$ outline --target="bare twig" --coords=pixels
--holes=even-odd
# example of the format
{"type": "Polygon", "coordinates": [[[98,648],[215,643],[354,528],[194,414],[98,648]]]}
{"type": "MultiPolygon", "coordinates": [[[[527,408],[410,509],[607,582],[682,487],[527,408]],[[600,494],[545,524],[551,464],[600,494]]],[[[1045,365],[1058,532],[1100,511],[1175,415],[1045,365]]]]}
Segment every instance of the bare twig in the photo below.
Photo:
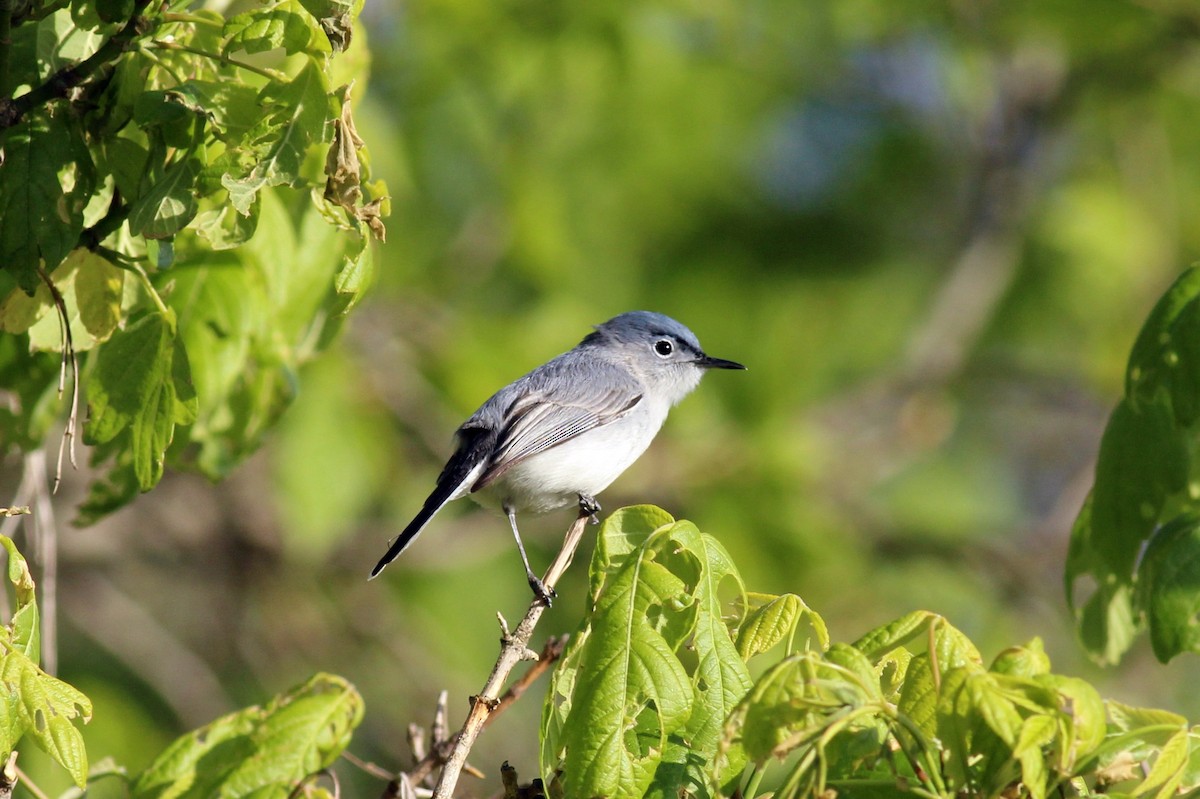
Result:
{"type": "Polygon", "coordinates": [[[548,638],[536,660],[517,681],[512,684],[500,699],[496,707],[487,717],[483,723],[486,728],[497,715],[517,700],[528,688],[535,681],[561,657],[570,636],[564,635],[548,638]]]}
{"type": "Polygon", "coordinates": [[[9,518],[22,515],[28,515],[32,512],[28,506],[18,506],[16,507],[8,507],[0,508],[0,517],[9,518]]]}
{"type": "Polygon", "coordinates": [[[32,553],[41,569],[40,589],[41,667],[49,674],[57,674],[57,528],[47,473],[45,451],[39,448],[27,454],[25,458],[25,471],[32,483],[34,500],[37,509],[32,528],[27,528],[32,553]]]}
{"type": "MultiPolygon", "coordinates": [[[[29,791],[37,799],[51,799],[36,783],[32,782],[26,773],[22,771],[20,767],[16,765],[15,751],[10,759],[9,764],[17,777],[13,781],[14,787],[17,782],[23,783],[25,790],[29,791]]],[[[5,771],[7,774],[8,768],[6,765],[5,771]]]]}
{"type": "Polygon", "coordinates": [[[10,799],[14,788],[18,780],[18,774],[16,764],[18,752],[14,749],[10,754],[4,766],[0,771],[0,799],[10,799]]]}
{"type": "Polygon", "coordinates": [[[39,267],[37,272],[52,296],[59,319],[62,346],[58,392],[59,398],[63,396],[69,365],[72,387],[71,404],[64,431],[60,440],[53,492],[56,493],[61,481],[64,450],[69,452],[69,459],[73,468],[77,468],[75,452],[75,434],[78,414],[79,382],[78,378],[79,372],[77,355],[74,347],[69,314],[64,297],[43,267],[39,267]]]}
{"type": "MultiPolygon", "coordinates": [[[[465,765],[467,757],[478,735],[485,725],[489,716],[501,707],[500,691],[513,668],[522,660],[529,659],[532,654],[527,646],[537,623],[548,605],[536,598],[530,604],[524,617],[513,632],[502,637],[501,652],[481,692],[472,698],[471,709],[447,756],[443,770],[434,791],[434,799],[449,799],[452,795],[459,776],[465,765]]],[[[543,584],[551,590],[568,567],[581,540],[590,515],[581,511],[566,535],[563,546],[543,578],[543,584]]]]}

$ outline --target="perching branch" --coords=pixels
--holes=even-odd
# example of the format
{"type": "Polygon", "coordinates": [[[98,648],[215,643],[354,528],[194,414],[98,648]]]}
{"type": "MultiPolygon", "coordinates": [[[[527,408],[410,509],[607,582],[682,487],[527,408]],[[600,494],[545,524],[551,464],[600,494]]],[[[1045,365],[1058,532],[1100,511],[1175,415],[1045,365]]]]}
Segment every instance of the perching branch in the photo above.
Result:
{"type": "MultiPolygon", "coordinates": [[[[466,759],[477,737],[492,717],[514,702],[538,676],[560,657],[565,646],[566,638],[551,638],[539,654],[529,649],[528,644],[539,619],[547,607],[540,599],[534,598],[516,629],[511,631],[503,617],[499,617],[502,630],[500,654],[482,690],[471,698],[472,706],[460,731],[449,741],[435,739],[429,742],[428,750],[413,769],[394,780],[385,796],[402,796],[401,784],[418,785],[437,765],[444,764],[433,794],[434,799],[447,799],[452,796],[460,773],[466,768],[466,759]],[[502,695],[501,690],[513,669],[523,660],[535,660],[535,664],[502,695]]],[[[553,589],[569,566],[586,528],[590,515],[581,512],[567,532],[562,547],[542,579],[547,589],[553,589]]]]}
{"type": "Polygon", "coordinates": [[[17,124],[32,110],[53,100],[67,97],[71,90],[81,85],[99,70],[113,62],[121,55],[132,47],[135,40],[146,34],[150,27],[149,20],[142,15],[150,5],[152,0],[135,0],[133,10],[129,21],[85,60],[60,70],[30,91],[14,99],[0,97],[0,133],[17,124]]]}

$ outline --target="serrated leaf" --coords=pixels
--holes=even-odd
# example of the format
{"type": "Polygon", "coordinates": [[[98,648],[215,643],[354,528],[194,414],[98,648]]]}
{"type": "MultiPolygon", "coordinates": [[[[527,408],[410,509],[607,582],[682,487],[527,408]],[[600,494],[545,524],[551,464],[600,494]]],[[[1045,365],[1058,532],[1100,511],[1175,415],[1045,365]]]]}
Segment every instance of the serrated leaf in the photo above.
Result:
{"type": "Polygon", "coordinates": [[[9,625],[9,634],[8,645],[28,657],[35,666],[40,660],[40,626],[34,581],[26,561],[12,540],[6,536],[0,535],[0,544],[7,552],[7,577],[14,590],[15,608],[9,625]]]}
{"type": "Polygon", "coordinates": [[[174,86],[169,92],[170,98],[196,114],[204,114],[213,124],[209,129],[218,139],[235,145],[261,120],[262,110],[257,101],[260,88],[243,82],[208,80],[193,78],[174,86]]]}
{"type": "Polygon", "coordinates": [[[906,673],[898,704],[898,711],[904,715],[929,738],[935,737],[937,729],[936,715],[938,691],[928,653],[912,655],[906,673]]]}
{"type": "Polygon", "coordinates": [[[1123,581],[1131,579],[1135,561],[1143,542],[1155,527],[1160,509],[1168,496],[1183,489],[1187,483],[1190,459],[1183,441],[1176,430],[1170,407],[1163,403],[1140,403],[1136,406],[1124,399],[1114,410],[1102,438],[1096,469],[1096,480],[1092,497],[1090,542],[1110,571],[1123,581]]]}
{"type": "Polygon", "coordinates": [[[132,799],[228,799],[253,796],[287,797],[299,782],[333,763],[348,743],[353,730],[361,721],[363,710],[362,698],[351,684],[334,675],[318,674],[307,682],[279,696],[264,707],[254,706],[228,715],[176,740],[134,780],[131,791],[132,799]]]}
{"type": "Polygon", "coordinates": [[[1187,764],[1189,751],[1189,733],[1185,730],[1181,730],[1173,735],[1162,747],[1153,765],[1145,778],[1132,792],[1136,794],[1143,794],[1167,786],[1172,787],[1168,793],[1173,792],[1172,782],[1177,782],[1187,764]]]}
{"type": "Polygon", "coordinates": [[[306,10],[317,20],[335,53],[343,52],[350,46],[353,24],[361,4],[357,7],[349,0],[299,0],[306,10]]]}
{"type": "Polygon", "coordinates": [[[290,80],[283,84],[273,81],[263,88],[258,97],[258,103],[267,111],[263,120],[246,135],[255,163],[249,173],[240,176],[230,172],[222,176],[222,184],[229,192],[230,203],[242,214],[248,214],[257,193],[265,187],[298,182],[301,168],[309,146],[325,140],[328,123],[336,112],[326,76],[313,59],[306,59],[304,67],[290,80]]]}
{"type": "Polygon", "coordinates": [[[26,294],[32,294],[38,286],[38,267],[44,262],[47,273],[56,268],[76,243],[83,224],[83,208],[90,193],[90,182],[83,179],[93,169],[76,125],[68,122],[70,115],[60,115],[48,120],[31,115],[5,132],[0,161],[0,266],[9,271],[26,294]],[[60,172],[81,171],[72,189],[66,190],[60,172]]]}
{"type": "Polygon", "coordinates": [[[11,291],[0,305],[0,330],[13,334],[25,333],[55,306],[48,287],[40,280],[32,296],[19,288],[11,291]]]}
{"type": "Polygon", "coordinates": [[[342,267],[335,276],[334,287],[336,294],[336,299],[331,310],[334,317],[343,317],[356,306],[374,280],[375,266],[373,250],[365,239],[361,239],[343,258],[342,267]]]}
{"type": "MultiPolygon", "coordinates": [[[[690,647],[698,659],[692,675],[693,694],[691,715],[681,736],[687,745],[672,758],[664,752],[663,764],[674,763],[680,767],[667,779],[654,781],[663,787],[665,796],[679,796],[681,791],[700,792],[706,784],[705,771],[698,763],[713,763],[718,750],[725,720],[746,694],[752,684],[749,672],[732,639],[723,617],[720,586],[730,581],[739,592],[744,593],[744,587],[730,556],[714,537],[700,533],[690,522],[680,521],[673,526],[669,535],[670,563],[683,552],[691,553],[702,567],[694,584],[696,615],[690,631],[690,647]]],[[[727,776],[737,775],[745,763],[745,755],[738,746],[726,749],[721,766],[727,776]]]]}
{"type": "Polygon", "coordinates": [[[1131,351],[1126,372],[1126,395],[1141,402],[1153,402],[1160,389],[1164,389],[1171,398],[1172,409],[1180,425],[1192,425],[1200,411],[1200,268],[1194,267],[1185,271],[1164,294],[1146,319],[1131,351]]]}
{"type": "Polygon", "coordinates": [[[87,697],[66,683],[41,671],[32,660],[20,651],[8,650],[0,659],[0,730],[0,751],[10,752],[24,735],[28,735],[38,746],[66,769],[79,787],[86,785],[87,757],[82,738],[72,719],[80,718],[86,723],[91,718],[92,706],[87,697]]]}
{"type": "Polygon", "coordinates": [[[1108,698],[1105,702],[1108,716],[1114,728],[1120,731],[1126,732],[1145,727],[1164,725],[1175,725],[1182,729],[1186,729],[1188,721],[1184,716],[1169,711],[1152,708],[1142,708],[1129,705],[1108,698]]]}
{"type": "Polygon", "coordinates": [[[91,443],[107,443],[123,433],[127,434],[133,469],[140,490],[146,491],[158,482],[162,475],[165,453],[173,435],[175,412],[175,329],[174,316],[168,311],[167,316],[151,311],[101,347],[96,366],[88,382],[88,391],[90,414],[84,437],[91,443]]]}
{"type": "Polygon", "coordinates": [[[685,592],[685,584],[656,562],[633,556],[607,580],[591,618],[591,634],[581,655],[570,723],[564,728],[564,786],[569,796],[641,795],[649,784],[669,735],[680,730],[688,720],[693,700],[690,678],[665,638],[650,621],[651,614],[669,614],[674,600],[685,592]]]}
{"type": "Polygon", "coordinates": [[[798,623],[803,602],[799,597],[792,593],[773,597],[751,610],[739,627],[736,646],[740,657],[746,661],[758,654],[766,652],[792,633],[798,623]]]}
{"type": "Polygon", "coordinates": [[[1200,628],[1193,622],[1200,607],[1200,516],[1186,515],[1173,520],[1158,530],[1151,539],[1138,567],[1138,604],[1145,609],[1153,650],[1157,658],[1164,663],[1183,652],[1200,650],[1200,628]]]}
{"type": "Polygon", "coordinates": [[[132,233],[155,239],[170,237],[182,230],[194,217],[199,207],[193,188],[203,166],[198,158],[187,156],[167,168],[163,176],[136,201],[130,211],[129,224],[132,233]]]}
{"type": "Polygon", "coordinates": [[[223,52],[228,53],[240,50],[253,54],[282,47],[290,55],[305,52],[315,55],[328,51],[328,47],[316,28],[315,21],[297,0],[284,0],[278,3],[234,16],[226,22],[223,34],[228,40],[223,52]]]}
{"type": "Polygon", "coordinates": [[[675,519],[665,511],[653,505],[638,505],[620,508],[605,519],[598,532],[595,554],[589,567],[593,597],[598,592],[609,572],[625,561],[630,553],[642,546],[648,537],[658,529],[675,523],[675,519]]]}
{"type": "Polygon", "coordinates": [[[81,322],[96,341],[104,341],[111,335],[122,317],[121,306],[125,271],[114,266],[103,256],[87,250],[81,250],[74,281],[74,294],[81,322]]]}
{"type": "Polygon", "coordinates": [[[1046,763],[1043,748],[1051,743],[1058,729],[1054,719],[1040,714],[1024,719],[1012,753],[1020,763],[1022,781],[1031,799],[1045,799],[1048,792],[1049,770],[1046,763]]]}
{"type": "Polygon", "coordinates": [[[1107,731],[1107,723],[1105,705],[1099,694],[1092,685],[1081,679],[1054,674],[1045,674],[1033,677],[1033,682],[1039,686],[1053,690],[1057,696],[1059,710],[1067,718],[1069,725],[1066,733],[1060,732],[1058,743],[1062,747],[1060,767],[1063,771],[1072,771],[1076,764],[1093,753],[1104,741],[1107,731]]]}

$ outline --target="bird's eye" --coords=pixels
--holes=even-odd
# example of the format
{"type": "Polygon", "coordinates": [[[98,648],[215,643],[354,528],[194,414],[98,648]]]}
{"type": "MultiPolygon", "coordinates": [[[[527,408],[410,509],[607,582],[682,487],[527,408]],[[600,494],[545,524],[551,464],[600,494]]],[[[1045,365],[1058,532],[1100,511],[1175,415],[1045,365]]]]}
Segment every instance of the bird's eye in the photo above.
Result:
{"type": "Polygon", "coordinates": [[[665,357],[671,355],[674,349],[672,342],[667,339],[661,339],[655,342],[654,347],[655,352],[660,356],[665,357]]]}

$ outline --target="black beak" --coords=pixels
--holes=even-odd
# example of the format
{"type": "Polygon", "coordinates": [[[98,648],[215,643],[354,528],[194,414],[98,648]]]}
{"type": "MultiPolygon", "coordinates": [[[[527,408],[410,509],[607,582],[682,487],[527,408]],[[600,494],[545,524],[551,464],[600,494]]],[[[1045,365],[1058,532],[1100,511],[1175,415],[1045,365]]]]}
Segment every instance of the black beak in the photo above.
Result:
{"type": "Polygon", "coordinates": [[[729,360],[711,357],[703,354],[694,362],[701,368],[712,369],[745,370],[745,366],[739,363],[729,360]]]}

